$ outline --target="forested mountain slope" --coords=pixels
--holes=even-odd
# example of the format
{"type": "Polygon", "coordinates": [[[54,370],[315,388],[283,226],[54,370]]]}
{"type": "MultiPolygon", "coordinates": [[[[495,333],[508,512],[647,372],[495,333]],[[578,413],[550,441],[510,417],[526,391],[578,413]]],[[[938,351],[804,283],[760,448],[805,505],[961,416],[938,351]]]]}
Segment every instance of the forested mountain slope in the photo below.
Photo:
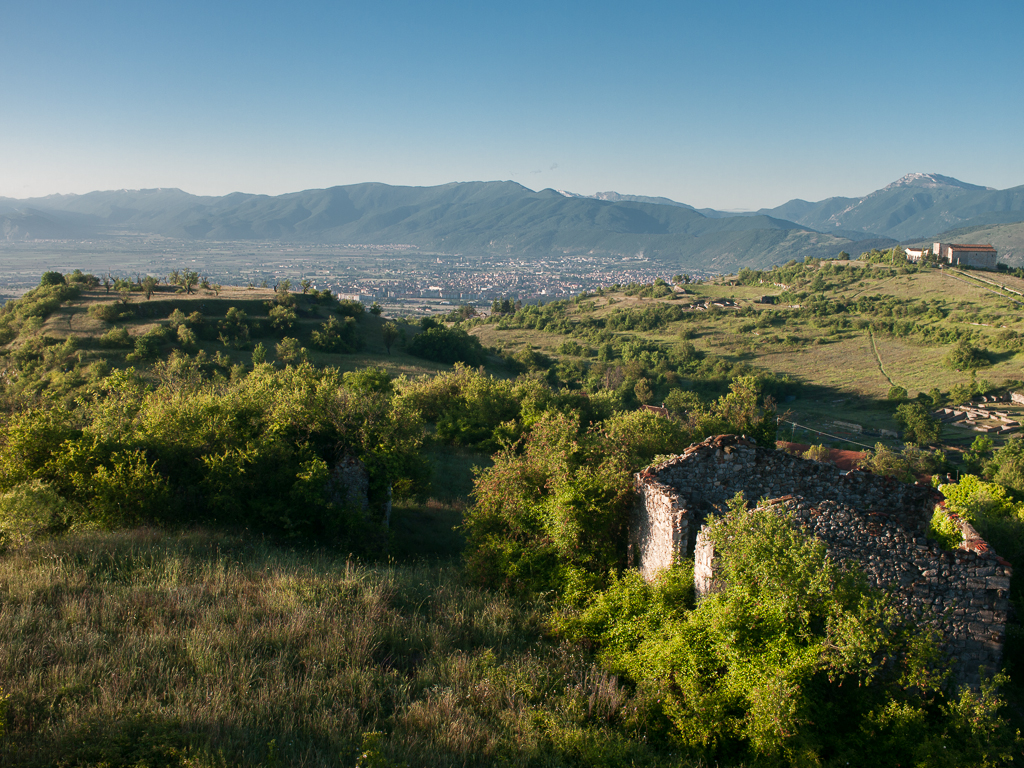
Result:
{"type": "Polygon", "coordinates": [[[99,236],[138,231],[180,238],[216,240],[271,240],[408,246],[448,253],[493,254],[532,258],[592,253],[629,256],[642,253],[655,260],[685,267],[724,270],[773,264],[807,256],[828,256],[856,249],[848,239],[809,231],[806,227],[769,216],[710,218],[688,208],[651,203],[568,197],[552,190],[532,191],[512,182],[469,182],[430,187],[398,187],[372,183],[272,196],[237,194],[216,198],[196,197],[177,190],[116,191],[52,197],[23,201],[0,200],[0,213],[8,239],[99,236]],[[30,208],[35,219],[25,219],[30,208]]]}

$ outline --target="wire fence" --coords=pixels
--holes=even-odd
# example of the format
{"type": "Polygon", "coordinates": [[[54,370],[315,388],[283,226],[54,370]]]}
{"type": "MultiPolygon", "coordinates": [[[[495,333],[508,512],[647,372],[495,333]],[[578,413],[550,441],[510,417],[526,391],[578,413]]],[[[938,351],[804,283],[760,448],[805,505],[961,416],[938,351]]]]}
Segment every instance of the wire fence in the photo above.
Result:
{"type": "Polygon", "coordinates": [[[779,424],[789,424],[793,426],[795,433],[795,428],[799,428],[811,432],[843,442],[873,450],[874,446],[860,443],[845,437],[834,435],[802,425],[792,421],[779,419],[779,424]]]}

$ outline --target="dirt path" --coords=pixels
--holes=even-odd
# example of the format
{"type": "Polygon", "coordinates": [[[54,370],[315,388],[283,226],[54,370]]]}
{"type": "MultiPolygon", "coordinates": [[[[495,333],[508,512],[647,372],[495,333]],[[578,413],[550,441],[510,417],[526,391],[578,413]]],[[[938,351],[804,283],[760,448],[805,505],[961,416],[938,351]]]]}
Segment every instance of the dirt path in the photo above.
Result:
{"type": "Polygon", "coordinates": [[[1007,292],[1024,297],[1024,293],[1008,287],[995,281],[983,276],[975,274],[969,274],[959,270],[952,270],[950,271],[968,278],[980,281],[997,287],[1007,292]]]}
{"type": "Polygon", "coordinates": [[[952,270],[948,271],[943,270],[943,274],[953,279],[963,282],[994,294],[1002,298],[1006,298],[1014,302],[1019,306],[1020,302],[1016,300],[1013,296],[1008,296],[1006,292],[1020,295],[1024,295],[989,280],[970,275],[952,270]],[[987,286],[996,286],[1001,290],[997,290],[987,286]],[[984,284],[978,286],[979,282],[984,284]]]}
{"type": "Polygon", "coordinates": [[[896,386],[894,382],[884,368],[878,350],[873,333],[869,328],[869,336],[871,341],[871,345],[880,371],[884,377],[888,380],[891,386],[896,386]]]}

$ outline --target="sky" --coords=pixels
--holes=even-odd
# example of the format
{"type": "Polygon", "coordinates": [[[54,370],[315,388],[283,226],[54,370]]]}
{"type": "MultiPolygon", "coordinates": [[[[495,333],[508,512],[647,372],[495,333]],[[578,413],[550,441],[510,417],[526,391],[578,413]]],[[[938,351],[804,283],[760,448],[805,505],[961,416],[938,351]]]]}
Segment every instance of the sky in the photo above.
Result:
{"type": "Polygon", "coordinates": [[[1022,0],[805,2],[795,1],[636,2],[574,1],[295,2],[35,0],[5,5],[0,32],[0,196],[19,198],[107,189],[173,187],[204,196],[239,192],[271,194],[365,182],[423,186],[457,181],[514,180],[529,188],[664,196],[695,206],[742,210],[776,206],[788,200],[864,195],[912,172],[937,173],[1000,189],[1024,184],[1024,60],[1018,38],[1024,23],[1022,0]]]}

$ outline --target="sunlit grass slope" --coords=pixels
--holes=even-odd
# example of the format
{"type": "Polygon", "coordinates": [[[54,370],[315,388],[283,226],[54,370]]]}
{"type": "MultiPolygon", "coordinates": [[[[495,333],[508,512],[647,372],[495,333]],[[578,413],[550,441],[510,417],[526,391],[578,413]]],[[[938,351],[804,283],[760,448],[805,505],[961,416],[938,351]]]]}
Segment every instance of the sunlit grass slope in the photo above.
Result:
{"type": "Polygon", "coordinates": [[[80,535],[33,546],[0,558],[0,680],[6,696],[6,739],[0,739],[0,764],[12,766],[193,766],[353,766],[365,733],[380,732],[371,765],[674,765],[673,758],[645,745],[647,705],[570,646],[545,638],[542,607],[462,584],[457,567],[437,564],[360,564],[340,555],[285,549],[242,536],[197,532],[175,535],[145,529],[130,532],[80,535]]]}

